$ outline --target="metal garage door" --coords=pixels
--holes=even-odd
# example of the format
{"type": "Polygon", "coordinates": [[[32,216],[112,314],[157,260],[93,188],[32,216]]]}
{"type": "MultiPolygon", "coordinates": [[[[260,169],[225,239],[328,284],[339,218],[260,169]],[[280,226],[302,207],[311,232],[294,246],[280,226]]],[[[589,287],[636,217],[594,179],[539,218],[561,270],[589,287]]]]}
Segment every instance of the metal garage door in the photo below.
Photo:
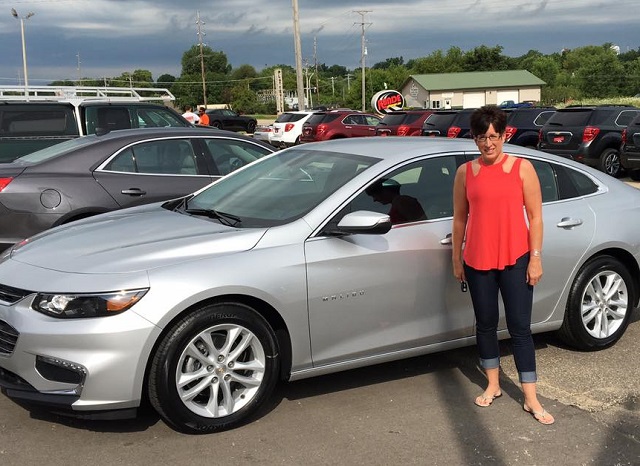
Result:
{"type": "Polygon", "coordinates": [[[463,108],[478,108],[485,105],[485,91],[481,92],[465,92],[463,95],[463,108]]]}

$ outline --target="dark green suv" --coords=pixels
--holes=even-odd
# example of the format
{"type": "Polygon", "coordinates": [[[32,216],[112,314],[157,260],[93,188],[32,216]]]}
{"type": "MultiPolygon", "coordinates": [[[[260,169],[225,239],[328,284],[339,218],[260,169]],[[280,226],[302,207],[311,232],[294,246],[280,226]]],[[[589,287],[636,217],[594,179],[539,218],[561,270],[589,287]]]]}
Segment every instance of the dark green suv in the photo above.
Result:
{"type": "Polygon", "coordinates": [[[595,167],[612,176],[617,177],[621,176],[623,169],[620,162],[620,147],[622,139],[622,132],[636,115],[640,114],[640,109],[632,106],[623,106],[606,105],[602,106],[572,106],[557,110],[541,128],[537,148],[542,151],[566,157],[586,164],[595,167]]]}
{"type": "Polygon", "coordinates": [[[123,102],[100,100],[75,100],[70,101],[0,101],[0,163],[10,162],[19,157],[58,143],[84,135],[120,129],[151,127],[188,127],[192,125],[174,110],[163,105],[141,102],[123,102]]]}

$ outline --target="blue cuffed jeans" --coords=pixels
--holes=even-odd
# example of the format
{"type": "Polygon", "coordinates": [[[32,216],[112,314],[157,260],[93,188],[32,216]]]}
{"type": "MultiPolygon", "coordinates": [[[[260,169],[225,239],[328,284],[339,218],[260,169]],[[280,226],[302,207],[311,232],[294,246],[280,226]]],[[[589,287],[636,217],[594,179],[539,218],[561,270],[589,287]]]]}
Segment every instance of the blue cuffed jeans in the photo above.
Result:
{"type": "Polygon", "coordinates": [[[465,263],[464,267],[476,319],[476,336],[481,365],[485,369],[497,368],[500,364],[500,357],[497,333],[499,314],[498,294],[500,293],[504,304],[506,321],[511,340],[515,362],[521,383],[537,382],[537,378],[534,346],[530,327],[533,297],[533,287],[526,282],[526,273],[529,260],[529,252],[517,259],[515,264],[502,270],[493,269],[486,271],[474,269],[465,263]]]}

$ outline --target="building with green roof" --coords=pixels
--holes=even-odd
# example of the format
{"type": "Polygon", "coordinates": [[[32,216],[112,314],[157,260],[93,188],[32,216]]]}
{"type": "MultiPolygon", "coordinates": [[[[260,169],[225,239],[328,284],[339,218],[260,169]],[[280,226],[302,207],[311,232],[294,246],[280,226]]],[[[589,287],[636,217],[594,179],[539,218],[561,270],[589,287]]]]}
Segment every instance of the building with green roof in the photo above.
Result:
{"type": "Polygon", "coordinates": [[[541,88],[546,83],[528,71],[524,70],[509,70],[507,71],[489,71],[412,75],[403,83],[399,91],[403,94],[406,106],[436,109],[461,108],[477,108],[484,105],[493,104],[499,105],[503,101],[511,100],[517,103],[528,101],[540,102],[541,88]]]}

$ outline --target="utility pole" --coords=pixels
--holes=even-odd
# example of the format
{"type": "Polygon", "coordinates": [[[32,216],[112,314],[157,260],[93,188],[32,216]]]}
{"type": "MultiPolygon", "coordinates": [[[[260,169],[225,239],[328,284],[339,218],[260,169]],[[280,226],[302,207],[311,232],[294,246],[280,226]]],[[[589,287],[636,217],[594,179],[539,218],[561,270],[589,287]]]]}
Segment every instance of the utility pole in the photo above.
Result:
{"type": "Polygon", "coordinates": [[[331,79],[332,87],[332,97],[335,97],[335,77],[332,76],[330,79],[331,79]]]}
{"type": "Polygon", "coordinates": [[[203,36],[206,35],[202,30],[200,26],[206,24],[200,20],[200,15],[198,10],[197,12],[197,22],[196,20],[197,28],[197,32],[199,43],[200,56],[201,70],[202,81],[203,95],[203,102],[206,109],[207,106],[206,78],[204,63],[203,48],[203,36]]]}
{"type": "Polygon", "coordinates": [[[294,42],[295,50],[296,72],[297,90],[298,100],[298,110],[302,111],[305,110],[304,84],[303,77],[302,57],[300,36],[299,21],[298,0],[292,0],[294,29],[294,42]]]}
{"type": "Polygon", "coordinates": [[[319,82],[318,71],[317,50],[317,38],[318,37],[314,36],[314,55],[315,75],[315,87],[316,95],[319,96],[319,82]]]}
{"type": "Polygon", "coordinates": [[[361,16],[361,22],[359,23],[361,26],[361,59],[362,81],[362,111],[364,112],[366,109],[366,97],[365,93],[366,89],[365,80],[365,72],[366,68],[365,59],[366,55],[365,28],[366,25],[370,25],[372,23],[365,23],[364,19],[364,15],[371,12],[373,10],[358,10],[360,11],[353,11],[361,16]]]}
{"type": "Polygon", "coordinates": [[[350,79],[354,76],[350,74],[348,74],[345,76],[347,80],[347,90],[350,91],[350,79]]]}
{"type": "Polygon", "coordinates": [[[77,52],[77,85],[81,86],[82,85],[81,74],[81,67],[80,52],[77,52]]]}

